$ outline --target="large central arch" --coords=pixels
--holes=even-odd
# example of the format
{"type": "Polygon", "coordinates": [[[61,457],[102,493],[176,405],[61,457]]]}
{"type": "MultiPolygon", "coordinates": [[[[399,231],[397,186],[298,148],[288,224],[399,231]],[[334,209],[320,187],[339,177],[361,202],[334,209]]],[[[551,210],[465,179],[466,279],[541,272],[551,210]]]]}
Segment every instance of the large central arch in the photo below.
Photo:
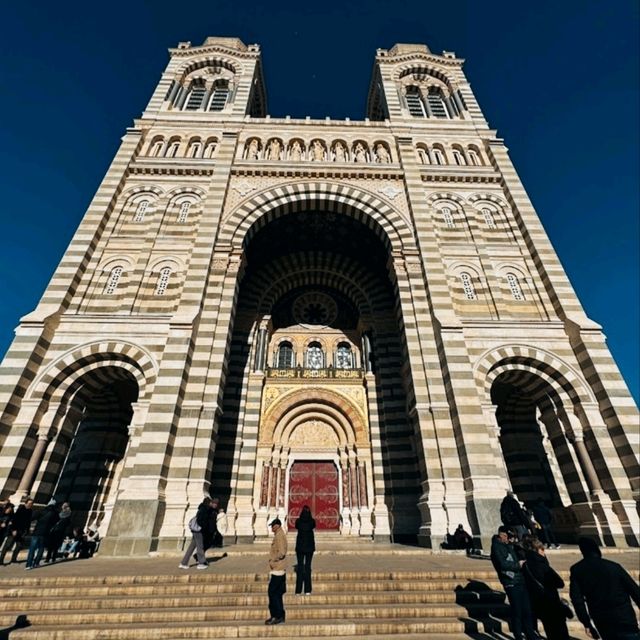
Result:
{"type": "MultiPolygon", "coordinates": [[[[426,472],[420,440],[409,414],[409,403],[416,397],[411,375],[407,375],[409,356],[394,261],[406,252],[417,252],[413,235],[405,220],[388,202],[370,192],[335,183],[311,182],[286,184],[252,195],[227,215],[218,235],[218,244],[244,252],[245,267],[236,290],[235,316],[226,373],[211,485],[213,492],[227,502],[231,519],[237,518],[236,535],[241,538],[267,534],[259,528],[273,514],[260,512],[261,462],[256,459],[256,445],[263,432],[264,397],[285,384],[306,386],[310,410],[318,409],[322,402],[314,403],[330,387],[343,386],[347,393],[361,394],[362,410],[369,422],[367,444],[313,453],[327,462],[335,457],[342,473],[351,468],[362,468],[362,496],[365,492],[365,474],[373,484],[374,506],[358,501],[358,514],[352,509],[343,518],[343,532],[371,535],[374,520],[380,531],[392,532],[396,538],[416,538],[420,524],[418,504],[426,472]],[[292,301],[307,294],[330,296],[341,310],[332,326],[306,325],[294,319],[292,301]],[[297,369],[276,379],[258,374],[275,365],[275,343],[283,336],[298,338],[297,369]],[[335,379],[332,347],[338,334],[354,348],[358,371],[350,372],[351,380],[335,379]],[[325,368],[321,380],[307,372],[304,348],[317,330],[319,347],[323,344],[325,368]],[[370,507],[380,510],[374,519],[370,507]],[[251,521],[251,532],[242,523],[251,521]]],[[[290,454],[285,443],[270,441],[270,473],[277,475],[290,454]]],[[[277,514],[286,516],[286,505],[276,499],[277,514]]],[[[319,410],[317,424],[334,420],[319,410]]]]}

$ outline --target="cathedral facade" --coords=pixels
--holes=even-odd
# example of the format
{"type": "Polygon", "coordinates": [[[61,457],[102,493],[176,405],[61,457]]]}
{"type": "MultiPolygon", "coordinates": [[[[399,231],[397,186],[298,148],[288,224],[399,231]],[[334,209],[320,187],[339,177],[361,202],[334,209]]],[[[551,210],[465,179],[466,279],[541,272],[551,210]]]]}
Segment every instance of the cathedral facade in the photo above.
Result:
{"type": "Polygon", "coordinates": [[[461,523],[485,544],[499,522],[499,504],[509,488],[526,504],[548,503],[564,541],[588,533],[611,545],[638,545],[638,412],[608,348],[600,326],[586,317],[501,141],[489,127],[462,71],[463,61],[448,51],[436,56],[424,45],[399,44],[376,54],[364,121],[268,117],[259,47],[233,38],[208,38],[200,47],[185,42],[170,50],[170,61],[143,115],[131,126],[37,308],[21,320],[0,372],[0,487],[3,497],[68,500],[80,524],[97,526],[104,537],[100,553],[126,556],[181,549],[189,534],[187,524],[204,494],[219,497],[229,516],[229,539],[248,542],[268,535],[268,521],[278,514],[290,528],[305,503],[311,506],[320,530],[351,540],[404,541],[435,547],[461,523]]]}

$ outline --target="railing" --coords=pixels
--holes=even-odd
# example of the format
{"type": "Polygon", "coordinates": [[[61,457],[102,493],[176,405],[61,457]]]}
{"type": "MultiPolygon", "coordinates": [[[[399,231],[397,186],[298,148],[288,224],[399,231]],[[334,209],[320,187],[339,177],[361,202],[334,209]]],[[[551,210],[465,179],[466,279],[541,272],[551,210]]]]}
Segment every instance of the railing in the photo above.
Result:
{"type": "Polygon", "coordinates": [[[293,368],[275,368],[267,367],[266,372],[266,378],[303,379],[362,379],[364,374],[363,370],[359,368],[348,369],[334,368],[332,367],[315,369],[299,367],[293,368]]]}

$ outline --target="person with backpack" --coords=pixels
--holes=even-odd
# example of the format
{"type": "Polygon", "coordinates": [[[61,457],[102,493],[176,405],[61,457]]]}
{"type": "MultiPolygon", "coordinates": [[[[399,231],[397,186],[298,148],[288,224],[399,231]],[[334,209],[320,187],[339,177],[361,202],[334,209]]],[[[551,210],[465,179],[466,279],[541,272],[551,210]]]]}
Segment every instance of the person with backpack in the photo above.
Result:
{"type": "Polygon", "coordinates": [[[210,523],[211,519],[211,498],[205,497],[199,506],[196,515],[189,521],[188,525],[192,535],[192,539],[190,544],[187,549],[179,566],[180,569],[189,569],[189,560],[194,550],[196,551],[197,563],[197,569],[202,570],[208,568],[205,553],[204,538],[209,536],[210,523]]]}
{"type": "Polygon", "coordinates": [[[525,511],[522,507],[512,491],[508,491],[500,506],[500,514],[503,525],[507,528],[515,531],[520,541],[526,535],[531,532],[531,523],[525,511]]]}

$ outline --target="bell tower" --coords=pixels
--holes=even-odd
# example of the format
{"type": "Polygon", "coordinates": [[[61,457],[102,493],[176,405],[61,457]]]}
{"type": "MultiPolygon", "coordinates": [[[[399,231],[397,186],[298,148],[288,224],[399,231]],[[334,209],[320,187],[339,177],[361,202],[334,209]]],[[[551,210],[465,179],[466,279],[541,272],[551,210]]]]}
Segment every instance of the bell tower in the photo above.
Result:
{"type": "Polygon", "coordinates": [[[425,44],[396,44],[390,49],[377,49],[367,103],[367,115],[372,120],[408,121],[413,125],[424,124],[430,125],[439,124],[473,123],[480,128],[487,129],[488,127],[462,70],[464,60],[456,57],[454,52],[444,52],[440,55],[433,54],[425,44]]]}

